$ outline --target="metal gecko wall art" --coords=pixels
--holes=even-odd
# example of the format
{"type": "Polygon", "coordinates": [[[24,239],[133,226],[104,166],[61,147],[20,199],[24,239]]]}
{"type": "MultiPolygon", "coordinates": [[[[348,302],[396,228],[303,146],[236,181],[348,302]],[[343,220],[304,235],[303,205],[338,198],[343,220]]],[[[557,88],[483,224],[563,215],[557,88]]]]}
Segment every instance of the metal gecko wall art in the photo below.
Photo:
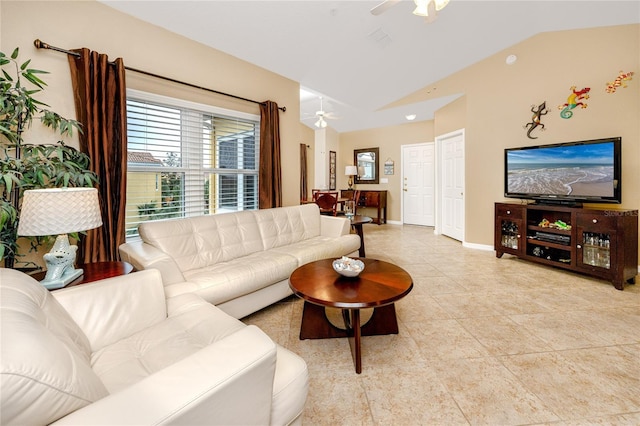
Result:
{"type": "Polygon", "coordinates": [[[572,86],[570,89],[572,93],[571,93],[567,99],[567,103],[558,106],[558,109],[561,109],[560,116],[564,119],[569,119],[574,115],[572,110],[579,106],[583,109],[587,108],[588,105],[583,101],[589,98],[590,87],[586,87],[576,92],[576,86],[572,86]]]}
{"type": "Polygon", "coordinates": [[[545,126],[541,122],[541,117],[549,112],[546,108],[546,101],[542,101],[544,102],[537,107],[534,105],[531,106],[531,112],[533,113],[531,122],[527,123],[524,127],[527,131],[527,137],[531,139],[537,139],[537,137],[531,136],[531,132],[535,129],[539,127],[541,131],[545,130],[545,126]]]}
{"type": "Polygon", "coordinates": [[[626,88],[627,86],[626,82],[632,80],[632,76],[634,75],[634,72],[629,72],[625,73],[622,71],[620,71],[619,74],[613,82],[606,82],[606,93],[615,93],[618,87],[626,88]]]}

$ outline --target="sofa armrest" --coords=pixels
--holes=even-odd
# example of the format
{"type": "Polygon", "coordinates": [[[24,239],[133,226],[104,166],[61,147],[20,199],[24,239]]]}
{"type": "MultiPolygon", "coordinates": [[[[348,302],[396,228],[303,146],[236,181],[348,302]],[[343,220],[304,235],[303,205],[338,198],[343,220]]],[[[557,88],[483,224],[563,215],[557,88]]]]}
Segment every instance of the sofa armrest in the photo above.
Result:
{"type": "Polygon", "coordinates": [[[181,282],[186,280],[183,275],[173,258],[172,258],[164,252],[142,241],[133,241],[135,242],[125,243],[119,246],[119,252],[122,260],[132,264],[137,270],[152,269],[156,269],[160,271],[163,283],[167,285],[181,282]]]}
{"type": "Polygon", "coordinates": [[[93,351],[120,340],[166,319],[167,313],[164,289],[159,271],[153,270],[135,272],[127,275],[101,280],[88,284],[64,288],[51,293],[67,311],[85,334],[89,340],[93,351]]]}
{"type": "Polygon", "coordinates": [[[61,425],[106,425],[129,424],[144,425],[167,424],[202,425],[220,424],[225,425],[269,425],[276,361],[276,346],[267,335],[255,326],[248,326],[235,333],[206,347],[194,354],[124,389],[72,413],[52,424],[61,425]]]}
{"type": "Polygon", "coordinates": [[[320,215],[320,233],[322,236],[333,237],[338,237],[344,235],[348,235],[350,232],[350,223],[349,219],[342,217],[329,216],[325,215],[320,215]]]}

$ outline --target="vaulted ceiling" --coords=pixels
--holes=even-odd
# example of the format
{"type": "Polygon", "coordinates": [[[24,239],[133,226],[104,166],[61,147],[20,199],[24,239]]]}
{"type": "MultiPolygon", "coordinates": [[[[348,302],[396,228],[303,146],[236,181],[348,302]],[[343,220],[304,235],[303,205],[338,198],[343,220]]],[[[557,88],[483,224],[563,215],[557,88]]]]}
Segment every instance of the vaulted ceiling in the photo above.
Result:
{"type": "Polygon", "coordinates": [[[430,23],[412,14],[415,2],[408,0],[401,1],[376,17],[369,10],[383,1],[269,1],[238,1],[104,0],[104,4],[247,61],[301,83],[301,121],[312,128],[320,105],[319,96],[323,97],[323,110],[337,118],[328,120],[329,126],[340,132],[406,123],[405,114],[417,114],[416,120],[432,119],[434,111],[453,100],[456,96],[437,98],[391,108],[387,106],[479,61],[541,32],[640,23],[640,2],[600,0],[510,1],[454,0],[430,23]]]}

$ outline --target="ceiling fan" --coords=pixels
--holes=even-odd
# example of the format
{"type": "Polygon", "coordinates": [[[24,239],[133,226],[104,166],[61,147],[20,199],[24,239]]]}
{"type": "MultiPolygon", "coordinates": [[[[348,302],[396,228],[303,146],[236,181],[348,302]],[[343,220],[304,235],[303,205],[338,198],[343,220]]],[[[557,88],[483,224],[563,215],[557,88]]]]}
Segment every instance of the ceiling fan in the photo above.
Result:
{"type": "Polygon", "coordinates": [[[326,128],[328,124],[326,120],[329,119],[334,119],[338,118],[332,115],[334,114],[330,113],[325,112],[323,108],[323,99],[324,98],[320,97],[320,110],[315,112],[315,117],[317,117],[317,121],[313,124],[317,127],[320,128],[326,128]]]}
{"type": "MultiPolygon", "coordinates": [[[[427,22],[432,22],[437,17],[436,12],[441,10],[449,4],[449,0],[414,0],[416,7],[412,14],[419,16],[423,16],[427,22]]],[[[383,13],[401,1],[402,0],[384,0],[383,2],[374,7],[369,11],[376,16],[383,13]]]]}

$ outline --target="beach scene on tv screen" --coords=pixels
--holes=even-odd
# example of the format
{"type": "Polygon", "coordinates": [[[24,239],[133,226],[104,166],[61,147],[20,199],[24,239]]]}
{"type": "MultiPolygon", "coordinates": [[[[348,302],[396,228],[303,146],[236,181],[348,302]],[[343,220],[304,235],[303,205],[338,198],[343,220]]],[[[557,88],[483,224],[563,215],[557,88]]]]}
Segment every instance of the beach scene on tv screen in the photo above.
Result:
{"type": "Polygon", "coordinates": [[[597,197],[614,197],[614,148],[613,143],[571,145],[542,148],[507,151],[507,184],[509,193],[572,196],[597,197]]]}

